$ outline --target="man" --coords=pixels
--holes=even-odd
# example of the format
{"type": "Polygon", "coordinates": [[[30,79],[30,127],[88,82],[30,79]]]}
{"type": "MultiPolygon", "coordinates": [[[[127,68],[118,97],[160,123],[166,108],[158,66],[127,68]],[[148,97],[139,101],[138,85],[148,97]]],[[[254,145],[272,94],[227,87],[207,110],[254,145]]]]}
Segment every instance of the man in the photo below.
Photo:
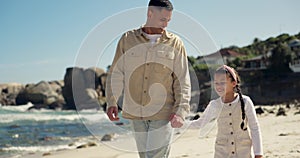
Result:
{"type": "Polygon", "coordinates": [[[183,125],[185,116],[189,111],[189,104],[191,87],[188,66],[187,55],[183,43],[179,37],[167,31],[166,28],[171,19],[173,7],[170,1],[166,0],[150,0],[148,7],[146,24],[140,28],[124,33],[119,41],[114,59],[108,75],[107,86],[107,100],[108,106],[107,115],[111,121],[119,121],[117,100],[123,94],[122,117],[131,120],[131,124],[135,134],[135,138],[139,153],[140,158],[164,158],[168,157],[170,149],[170,142],[172,138],[173,128],[179,128],[183,125]]]}

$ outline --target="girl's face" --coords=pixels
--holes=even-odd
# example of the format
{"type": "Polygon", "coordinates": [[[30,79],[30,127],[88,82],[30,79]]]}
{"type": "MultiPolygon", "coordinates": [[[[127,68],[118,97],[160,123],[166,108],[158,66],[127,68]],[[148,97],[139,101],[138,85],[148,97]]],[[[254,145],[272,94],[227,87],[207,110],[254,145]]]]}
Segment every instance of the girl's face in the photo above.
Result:
{"type": "Polygon", "coordinates": [[[232,81],[232,79],[226,74],[218,73],[214,75],[214,88],[217,94],[221,97],[225,96],[227,94],[233,94],[234,92],[234,88],[236,85],[237,84],[236,81],[232,81]]]}

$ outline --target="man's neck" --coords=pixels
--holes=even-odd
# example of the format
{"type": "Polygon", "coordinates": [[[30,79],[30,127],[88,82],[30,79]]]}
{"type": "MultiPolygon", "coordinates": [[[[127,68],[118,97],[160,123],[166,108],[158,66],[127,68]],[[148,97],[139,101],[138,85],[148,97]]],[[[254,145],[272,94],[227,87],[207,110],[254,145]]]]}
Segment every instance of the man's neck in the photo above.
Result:
{"type": "Polygon", "coordinates": [[[148,34],[162,34],[164,31],[164,29],[160,28],[150,27],[146,27],[146,26],[142,28],[143,31],[148,34]]]}

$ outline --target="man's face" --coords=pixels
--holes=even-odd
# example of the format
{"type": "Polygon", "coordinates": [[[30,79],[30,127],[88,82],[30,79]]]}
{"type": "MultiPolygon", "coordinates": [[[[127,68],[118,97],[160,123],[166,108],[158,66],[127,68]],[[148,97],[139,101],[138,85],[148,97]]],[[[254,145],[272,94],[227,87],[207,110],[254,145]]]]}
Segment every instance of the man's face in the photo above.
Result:
{"type": "Polygon", "coordinates": [[[153,8],[149,10],[148,15],[148,20],[150,27],[152,27],[164,29],[168,26],[168,22],[171,20],[172,12],[173,11],[169,11],[163,8],[161,9],[155,8],[153,8]]]}

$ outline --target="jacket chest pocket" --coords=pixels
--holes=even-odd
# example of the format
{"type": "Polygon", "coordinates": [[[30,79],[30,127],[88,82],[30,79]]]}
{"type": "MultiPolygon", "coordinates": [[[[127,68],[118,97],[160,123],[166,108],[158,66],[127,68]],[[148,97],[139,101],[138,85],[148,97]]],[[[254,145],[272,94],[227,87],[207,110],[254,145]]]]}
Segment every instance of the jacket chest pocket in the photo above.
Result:
{"type": "Polygon", "coordinates": [[[155,72],[162,73],[172,73],[173,71],[173,67],[175,56],[174,52],[172,51],[157,51],[156,54],[155,59],[155,63],[156,63],[154,67],[155,72]]]}
{"type": "Polygon", "coordinates": [[[134,51],[135,50],[131,50],[127,52],[126,52],[124,56],[124,67],[125,71],[133,71],[137,69],[139,67],[144,64],[144,60],[145,56],[142,52],[134,51]]]}

